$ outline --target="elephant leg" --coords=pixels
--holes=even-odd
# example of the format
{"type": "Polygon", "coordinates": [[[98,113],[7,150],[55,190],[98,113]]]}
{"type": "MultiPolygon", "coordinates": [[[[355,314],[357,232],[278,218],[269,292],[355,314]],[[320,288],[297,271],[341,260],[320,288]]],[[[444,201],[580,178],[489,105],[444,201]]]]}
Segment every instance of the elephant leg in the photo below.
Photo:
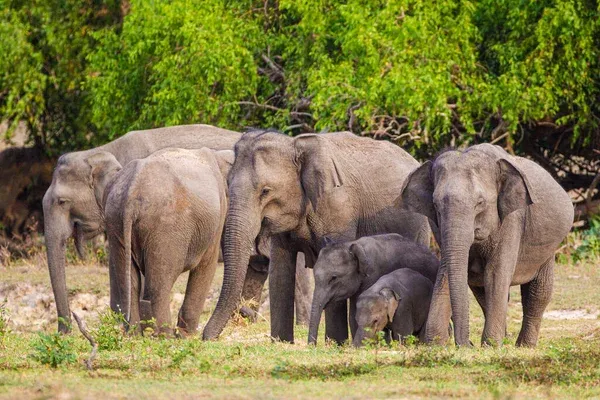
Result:
{"type": "Polygon", "coordinates": [[[127,265],[126,254],[125,249],[119,236],[114,234],[109,237],[112,244],[109,254],[109,270],[110,292],[110,306],[111,310],[117,313],[123,313],[127,295],[127,286],[131,284],[131,302],[129,305],[129,310],[130,316],[125,325],[128,330],[132,328],[139,330],[140,315],[139,304],[141,282],[140,271],[134,259],[131,260],[131,271],[130,282],[127,281],[127,275],[125,265],[127,265]]]}
{"type": "Polygon", "coordinates": [[[207,262],[198,266],[190,271],[183,303],[179,312],[177,326],[184,335],[191,335],[195,334],[198,328],[199,319],[204,307],[205,301],[211,286],[217,265],[218,252],[215,252],[214,256],[207,262]]]}
{"type": "MultiPolygon", "coordinates": [[[[484,315],[484,320],[486,315],[485,302],[485,289],[482,287],[470,286],[471,289],[484,315]]],[[[504,336],[508,338],[508,327],[506,327],[504,336]]],[[[508,301],[509,303],[510,301],[510,294],[509,292],[508,301]]]]}
{"type": "Polygon", "coordinates": [[[522,219],[516,216],[506,218],[501,228],[499,243],[484,269],[485,311],[485,323],[481,341],[482,345],[488,345],[497,346],[501,345],[506,333],[506,320],[509,294],[511,281],[516,267],[519,252],[522,228],[522,219]]]}
{"type": "Polygon", "coordinates": [[[537,343],[538,338],[543,315],[545,309],[549,303],[553,292],[554,268],[555,263],[553,255],[542,267],[539,271],[535,279],[521,286],[522,301],[523,309],[523,320],[522,327],[515,345],[525,347],[535,347],[537,343]]]}
{"type": "Polygon", "coordinates": [[[486,311],[485,295],[485,291],[484,287],[470,286],[470,288],[481,309],[483,313],[485,319],[486,311]]]}
{"type": "Polygon", "coordinates": [[[339,345],[341,345],[348,340],[348,311],[347,300],[341,300],[343,301],[332,302],[325,308],[326,338],[334,341],[339,345]]]}
{"type": "Polygon", "coordinates": [[[130,322],[129,320],[130,329],[134,328],[137,333],[141,332],[140,322],[141,318],[140,305],[141,281],[140,272],[138,268],[134,266],[133,261],[131,267],[132,268],[131,275],[131,294],[130,317],[130,322]]]}
{"type": "Polygon", "coordinates": [[[305,265],[304,253],[297,253],[296,271],[295,300],[296,325],[302,325],[307,326],[309,321],[310,310],[312,299],[310,276],[311,272],[305,265]]]}
{"type": "Polygon", "coordinates": [[[157,260],[149,260],[146,265],[145,276],[144,299],[150,300],[151,315],[156,321],[156,329],[158,333],[163,333],[172,334],[170,304],[170,294],[178,274],[173,271],[181,271],[182,268],[173,267],[183,265],[183,262],[175,262],[166,264],[166,262],[160,259],[160,256],[156,256],[157,260]]]}
{"type": "Polygon", "coordinates": [[[357,330],[358,328],[358,324],[356,318],[356,311],[357,299],[358,295],[356,295],[350,298],[349,317],[349,322],[351,337],[354,338],[357,330]]]}
{"type": "Polygon", "coordinates": [[[242,294],[243,303],[245,303],[240,309],[240,314],[254,322],[256,319],[256,313],[260,305],[263,288],[268,276],[269,260],[267,257],[261,256],[252,256],[249,263],[244,283],[242,294]]]}
{"type": "Polygon", "coordinates": [[[271,244],[271,252],[269,274],[269,289],[271,316],[271,335],[274,339],[293,343],[294,339],[294,312],[296,252],[288,249],[279,237],[273,237],[271,244]]]}
{"type": "Polygon", "coordinates": [[[446,344],[450,336],[449,328],[451,316],[451,308],[449,287],[448,280],[448,274],[446,269],[441,267],[437,276],[425,329],[424,339],[426,343],[446,344]]]}

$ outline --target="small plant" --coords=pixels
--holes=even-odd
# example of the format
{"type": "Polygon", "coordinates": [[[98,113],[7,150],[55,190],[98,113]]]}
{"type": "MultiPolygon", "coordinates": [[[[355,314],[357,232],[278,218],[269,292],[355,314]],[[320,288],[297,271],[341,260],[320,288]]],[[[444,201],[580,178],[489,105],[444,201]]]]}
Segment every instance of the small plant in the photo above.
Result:
{"type": "Polygon", "coordinates": [[[57,368],[59,365],[73,363],[76,359],[76,355],[74,349],[73,338],[59,333],[48,334],[46,333],[39,333],[37,338],[33,342],[32,346],[34,351],[32,358],[44,365],[49,365],[53,368],[57,368]]]}
{"type": "Polygon", "coordinates": [[[419,338],[413,335],[409,335],[404,338],[403,339],[403,344],[408,347],[412,347],[416,346],[419,342],[419,338]]]}
{"type": "Polygon", "coordinates": [[[185,359],[189,358],[194,355],[197,346],[197,342],[193,340],[185,340],[180,342],[181,346],[173,346],[171,353],[171,368],[179,368],[185,359]]]}
{"type": "Polygon", "coordinates": [[[92,332],[98,344],[98,348],[101,350],[121,350],[125,337],[124,327],[126,323],[123,314],[114,311],[108,308],[107,310],[99,314],[99,326],[92,332]]]}

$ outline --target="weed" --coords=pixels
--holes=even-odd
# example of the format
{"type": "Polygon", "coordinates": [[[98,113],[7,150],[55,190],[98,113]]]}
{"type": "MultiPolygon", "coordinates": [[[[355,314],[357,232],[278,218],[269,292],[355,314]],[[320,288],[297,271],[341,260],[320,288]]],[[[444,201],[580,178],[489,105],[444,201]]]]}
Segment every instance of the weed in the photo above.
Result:
{"type": "Polygon", "coordinates": [[[118,350],[122,348],[125,337],[124,327],[126,323],[123,314],[114,311],[108,308],[107,310],[99,314],[99,325],[92,333],[96,340],[97,341],[99,350],[107,350],[111,351],[118,350]]]}
{"type": "Polygon", "coordinates": [[[48,334],[39,332],[37,338],[33,340],[32,347],[34,351],[31,357],[42,364],[49,365],[53,368],[57,368],[59,365],[72,363],[76,360],[76,356],[73,342],[73,338],[59,333],[48,334]]]}
{"type": "Polygon", "coordinates": [[[413,335],[409,335],[404,338],[403,339],[403,344],[407,347],[412,347],[416,346],[419,342],[419,338],[413,335]]]}

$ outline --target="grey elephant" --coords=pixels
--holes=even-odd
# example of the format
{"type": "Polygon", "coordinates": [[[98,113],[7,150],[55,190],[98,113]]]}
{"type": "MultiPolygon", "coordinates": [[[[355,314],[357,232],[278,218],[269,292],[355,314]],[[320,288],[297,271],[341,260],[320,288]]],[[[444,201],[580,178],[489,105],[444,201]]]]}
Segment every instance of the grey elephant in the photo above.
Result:
{"type": "Polygon", "coordinates": [[[339,243],[333,243],[322,249],[314,268],[315,287],[311,312],[308,343],[315,344],[318,336],[318,330],[322,312],[330,303],[350,299],[350,325],[352,336],[356,337],[357,326],[356,315],[357,298],[363,292],[372,286],[383,276],[399,269],[405,268],[412,269],[434,284],[439,268],[439,261],[428,248],[398,234],[384,234],[359,238],[354,241],[339,243]]]}
{"type": "Polygon", "coordinates": [[[358,327],[353,340],[353,346],[360,347],[365,339],[372,339],[376,337],[377,333],[385,329],[390,333],[392,340],[401,340],[410,335],[414,335],[423,340],[433,287],[433,283],[423,275],[413,270],[406,268],[401,268],[381,277],[377,282],[358,296],[357,302],[356,319],[358,327]]]}
{"type": "MultiPolygon", "coordinates": [[[[358,237],[380,233],[398,232],[415,241],[428,242],[430,233],[427,221],[423,216],[402,210],[399,206],[400,189],[409,172],[418,166],[418,162],[402,149],[390,143],[357,136],[347,132],[320,134],[304,134],[293,138],[279,133],[266,131],[254,131],[245,134],[235,146],[236,159],[228,178],[230,199],[224,235],[224,258],[225,270],[222,290],[215,310],[203,332],[203,339],[214,339],[219,335],[238,304],[243,286],[245,271],[254,239],[261,233],[271,238],[269,281],[272,338],[293,342],[294,268],[298,252],[303,252],[308,266],[313,266],[325,235],[337,240],[352,240],[358,237]]],[[[326,312],[328,336],[341,343],[348,338],[347,306],[345,302],[331,305],[326,312]]]]}
{"type": "MultiPolygon", "coordinates": [[[[60,157],[53,174],[52,182],[43,199],[44,225],[49,272],[59,320],[58,329],[62,332],[68,332],[70,328],[70,314],[67,293],[65,270],[66,241],[73,235],[78,253],[83,257],[83,248],[85,241],[105,231],[104,213],[102,209],[102,201],[106,185],[114,178],[122,166],[133,160],[143,158],[158,150],[170,147],[196,149],[207,147],[216,150],[232,150],[234,145],[241,138],[241,133],[230,131],[207,125],[187,125],[131,132],[105,145],[90,150],[68,153],[60,157]]],[[[248,298],[258,296],[250,290],[261,290],[268,271],[257,268],[256,273],[250,273],[247,280],[260,279],[260,285],[253,282],[248,282],[248,298]]]]}
{"type": "Polygon", "coordinates": [[[510,155],[500,147],[482,143],[462,151],[447,151],[413,171],[405,184],[402,194],[402,202],[407,209],[421,213],[430,219],[437,240],[441,248],[442,266],[436,282],[426,329],[426,340],[444,343],[449,339],[446,329],[451,314],[454,324],[455,343],[460,346],[469,346],[469,311],[468,286],[472,290],[484,313],[485,324],[482,336],[482,344],[500,345],[505,335],[507,306],[510,286],[521,285],[523,321],[516,345],[533,347],[537,343],[543,312],[551,298],[554,273],[554,253],[571,228],[573,220],[573,207],[567,194],[548,172],[530,160],[510,155]]]}
{"type": "Polygon", "coordinates": [[[180,274],[189,270],[187,287],[177,322],[178,329],[185,335],[196,332],[200,315],[213,278],[219,256],[220,240],[227,208],[226,177],[234,157],[233,150],[215,151],[205,148],[198,150],[172,149],[161,150],[143,159],[131,161],[107,187],[104,198],[104,206],[110,252],[109,268],[111,287],[111,309],[122,312],[130,325],[136,325],[142,320],[155,319],[158,331],[171,333],[170,296],[173,285],[180,274]],[[140,296],[142,274],[144,278],[142,301],[138,302],[140,296]]]}
{"type": "Polygon", "coordinates": [[[61,332],[69,331],[70,317],[65,274],[65,256],[67,239],[73,236],[78,253],[83,257],[83,248],[85,241],[105,231],[104,215],[101,207],[105,188],[110,181],[122,166],[133,160],[146,157],[156,151],[168,147],[193,148],[207,147],[217,150],[230,150],[241,136],[239,133],[206,125],[188,125],[131,132],[105,145],[90,150],[67,153],[59,158],[53,174],[52,182],[43,199],[45,237],[50,277],[59,318],[58,327],[61,332]],[[118,168],[114,169],[114,161],[118,163],[118,168]]]}

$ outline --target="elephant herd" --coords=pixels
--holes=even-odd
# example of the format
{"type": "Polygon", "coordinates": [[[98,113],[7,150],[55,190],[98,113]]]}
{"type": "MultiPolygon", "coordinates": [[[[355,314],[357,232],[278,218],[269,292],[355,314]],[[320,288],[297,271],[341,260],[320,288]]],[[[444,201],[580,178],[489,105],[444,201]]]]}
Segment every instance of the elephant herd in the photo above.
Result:
{"type": "Polygon", "coordinates": [[[85,241],[106,231],[109,245],[110,308],[123,314],[129,325],[139,327],[141,321],[155,319],[159,332],[172,332],[169,299],[174,282],[181,273],[189,271],[185,296],[176,322],[182,335],[194,334],[222,251],[225,274],[218,302],[202,333],[203,340],[217,339],[243,298],[258,300],[268,273],[272,338],[294,342],[294,319],[307,319],[307,274],[313,269],[315,288],[310,314],[309,343],[316,343],[321,314],[325,312],[325,337],[340,343],[348,341],[350,331],[355,345],[383,330],[389,340],[416,334],[422,342],[446,344],[453,330],[455,345],[469,346],[469,287],[482,309],[485,317],[482,345],[501,345],[506,333],[506,317],[510,286],[521,285],[523,320],[517,346],[536,346],[543,313],[552,295],[554,253],[571,228],[574,212],[569,196],[545,170],[530,160],[508,154],[501,147],[485,144],[443,152],[422,165],[397,145],[344,132],[289,136],[272,131],[254,130],[243,134],[206,125],[188,125],[133,132],[96,149],[65,154],[59,160],[44,199],[44,225],[50,276],[57,308],[59,331],[68,332],[70,319],[65,272],[66,241],[73,236],[77,251],[82,255],[85,241]],[[432,232],[441,250],[441,262],[429,249],[432,232]]]}

